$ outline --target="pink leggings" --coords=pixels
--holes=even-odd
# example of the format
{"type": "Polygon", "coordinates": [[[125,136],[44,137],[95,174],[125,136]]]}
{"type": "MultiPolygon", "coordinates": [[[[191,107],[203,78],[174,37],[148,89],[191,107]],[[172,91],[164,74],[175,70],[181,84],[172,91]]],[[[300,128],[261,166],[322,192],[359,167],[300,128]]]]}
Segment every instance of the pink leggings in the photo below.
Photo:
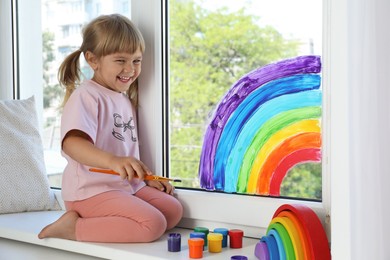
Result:
{"type": "Polygon", "coordinates": [[[120,243],[131,242],[150,242],[155,240],[162,236],[166,230],[173,228],[181,219],[183,210],[182,206],[178,200],[172,196],[151,187],[146,186],[133,195],[120,191],[112,191],[103,193],[81,201],[65,202],[66,209],[76,211],[80,216],[76,224],[76,238],[78,241],[101,242],[116,242],[120,243]]]}

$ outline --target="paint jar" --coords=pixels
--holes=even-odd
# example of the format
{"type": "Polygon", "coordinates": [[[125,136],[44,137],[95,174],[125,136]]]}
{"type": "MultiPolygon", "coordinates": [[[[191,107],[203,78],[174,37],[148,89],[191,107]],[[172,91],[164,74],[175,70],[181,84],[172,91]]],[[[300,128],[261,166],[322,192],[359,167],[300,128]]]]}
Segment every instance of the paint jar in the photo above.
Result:
{"type": "Polygon", "coordinates": [[[170,233],[168,236],[168,251],[171,252],[177,252],[181,251],[181,234],[179,233],[170,233]]]}
{"type": "Polygon", "coordinates": [[[204,245],[206,248],[207,244],[207,236],[209,233],[209,229],[205,227],[195,227],[194,230],[196,232],[200,232],[205,234],[204,245]]]}
{"type": "Polygon", "coordinates": [[[219,233],[209,233],[207,237],[209,245],[208,247],[209,251],[209,252],[214,253],[218,253],[222,251],[222,245],[223,235],[219,233]]]}
{"type": "Polygon", "coordinates": [[[227,247],[227,243],[228,229],[224,228],[215,228],[213,232],[215,233],[219,233],[223,235],[222,245],[222,249],[223,248],[227,247]]]}
{"type": "Polygon", "coordinates": [[[230,243],[230,248],[242,248],[243,234],[244,234],[242,230],[238,229],[231,229],[233,230],[229,230],[228,235],[229,233],[230,243]]]}
{"type": "Polygon", "coordinates": [[[203,256],[204,239],[200,238],[190,238],[188,239],[189,253],[189,257],[192,258],[202,258],[203,256]]]}
{"type": "MultiPolygon", "coordinates": [[[[199,232],[191,232],[190,234],[190,238],[203,238],[201,239],[206,240],[206,236],[205,233],[199,232]]],[[[205,249],[204,245],[203,247],[203,251],[205,249]]]]}
{"type": "Polygon", "coordinates": [[[241,255],[234,255],[236,256],[232,256],[231,259],[232,260],[247,260],[249,259],[245,256],[241,255]]]}

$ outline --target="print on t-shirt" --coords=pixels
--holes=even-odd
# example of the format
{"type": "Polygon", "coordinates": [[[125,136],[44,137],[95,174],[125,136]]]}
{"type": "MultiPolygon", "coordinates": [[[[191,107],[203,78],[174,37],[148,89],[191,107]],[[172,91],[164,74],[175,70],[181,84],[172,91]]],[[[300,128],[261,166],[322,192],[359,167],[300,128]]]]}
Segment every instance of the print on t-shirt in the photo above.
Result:
{"type": "Polygon", "coordinates": [[[114,120],[114,125],[116,128],[113,128],[112,135],[119,140],[124,142],[125,140],[125,138],[124,133],[128,130],[130,130],[131,134],[131,140],[136,143],[137,139],[134,132],[135,131],[135,127],[133,118],[131,116],[127,123],[123,120],[122,116],[117,113],[115,113],[113,114],[114,120]],[[117,127],[117,131],[115,131],[115,130],[117,127]]]}

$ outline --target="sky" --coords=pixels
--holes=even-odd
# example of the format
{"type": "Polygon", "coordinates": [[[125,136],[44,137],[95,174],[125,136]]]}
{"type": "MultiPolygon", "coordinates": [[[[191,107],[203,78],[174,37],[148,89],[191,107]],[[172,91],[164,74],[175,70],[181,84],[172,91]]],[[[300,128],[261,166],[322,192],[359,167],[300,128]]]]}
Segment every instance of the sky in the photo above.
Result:
{"type": "Polygon", "coordinates": [[[214,10],[223,6],[227,7],[232,11],[237,10],[245,6],[248,13],[253,14],[259,17],[261,25],[271,25],[287,37],[290,35],[308,42],[310,38],[314,43],[315,54],[320,54],[322,46],[322,0],[245,0],[241,1],[233,0],[197,0],[196,2],[208,9],[214,10]]]}

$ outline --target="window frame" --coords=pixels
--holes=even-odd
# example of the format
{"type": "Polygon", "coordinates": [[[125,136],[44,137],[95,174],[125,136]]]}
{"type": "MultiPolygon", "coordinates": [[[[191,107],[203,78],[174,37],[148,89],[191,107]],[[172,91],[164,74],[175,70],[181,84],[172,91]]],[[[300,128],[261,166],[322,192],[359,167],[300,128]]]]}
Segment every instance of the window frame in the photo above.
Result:
{"type": "Polygon", "coordinates": [[[0,89],[0,98],[5,99],[9,99],[16,98],[17,94],[16,92],[18,88],[15,77],[16,75],[14,74],[16,62],[14,62],[14,58],[17,53],[14,35],[14,33],[17,29],[15,14],[16,14],[16,1],[0,1],[0,31],[2,32],[3,38],[2,43],[0,47],[0,83],[2,87],[0,89]],[[5,12],[6,9],[9,12],[5,12]]]}
{"type": "MultiPolygon", "coordinates": [[[[140,139],[140,145],[141,157],[155,172],[167,174],[169,168],[167,164],[168,147],[163,144],[168,143],[167,122],[166,116],[160,117],[168,112],[166,102],[168,102],[167,91],[168,83],[168,62],[165,56],[169,54],[167,43],[165,38],[167,25],[166,9],[167,1],[163,0],[157,4],[154,0],[133,1],[132,10],[132,20],[137,24],[144,35],[146,42],[146,51],[143,61],[143,71],[140,78],[140,104],[139,117],[140,139]],[[151,14],[146,17],[141,15],[137,10],[149,10],[151,14]],[[163,133],[159,134],[149,133],[150,128],[156,133],[163,133]],[[146,106],[153,111],[143,110],[146,106]]],[[[258,237],[265,232],[274,213],[278,207],[284,204],[303,204],[308,206],[316,212],[329,233],[330,227],[327,221],[330,209],[329,179],[328,150],[324,148],[323,159],[323,197],[322,202],[253,196],[177,188],[176,192],[185,209],[183,219],[180,223],[181,227],[192,228],[199,225],[216,227],[222,225],[226,227],[243,229],[246,235],[253,237],[258,237]]],[[[326,19],[329,15],[326,0],[324,0],[323,8],[324,26],[323,35],[327,35],[326,19]]],[[[324,143],[328,143],[328,125],[322,125],[324,143]]],[[[328,100],[327,93],[327,84],[323,83],[324,100],[328,100]]],[[[324,56],[328,56],[326,43],[324,41],[324,56]]],[[[328,79],[325,72],[322,79],[326,83],[328,79]]],[[[322,109],[326,110],[330,108],[325,105],[322,109]]],[[[324,117],[328,114],[325,110],[324,117]]]]}
{"type": "MultiPolygon", "coordinates": [[[[38,114],[42,114],[43,109],[42,76],[42,47],[41,24],[41,10],[40,1],[20,1],[14,0],[8,1],[4,0],[0,0],[0,27],[3,37],[3,41],[0,48],[0,99],[24,99],[34,95],[36,102],[38,114]],[[33,49],[37,51],[30,51],[33,49]]],[[[42,127],[42,119],[39,117],[39,123],[42,127]]]]}

